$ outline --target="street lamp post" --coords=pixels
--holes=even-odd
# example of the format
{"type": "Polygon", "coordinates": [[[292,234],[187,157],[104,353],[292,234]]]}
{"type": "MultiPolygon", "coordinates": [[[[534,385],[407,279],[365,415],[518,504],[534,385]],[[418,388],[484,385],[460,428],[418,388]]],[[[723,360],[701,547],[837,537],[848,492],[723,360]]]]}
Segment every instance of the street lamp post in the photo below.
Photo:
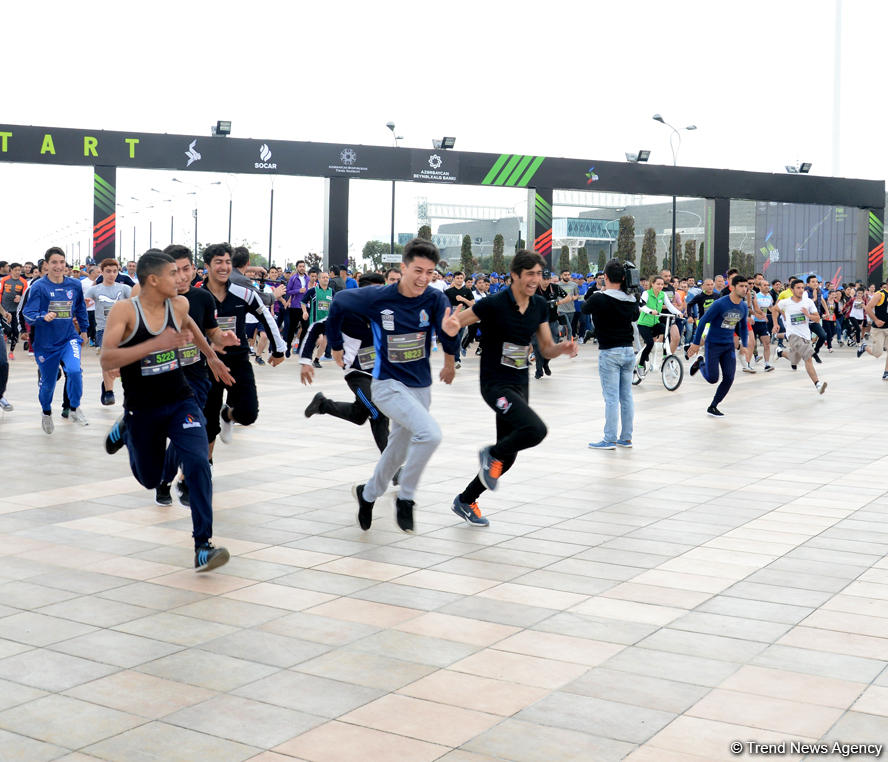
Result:
{"type": "Polygon", "coordinates": [[[198,246],[198,191],[200,187],[192,183],[186,183],[186,182],[174,177],[171,182],[174,182],[189,185],[197,190],[186,193],[186,195],[195,195],[194,208],[192,211],[194,222],[194,247],[193,251],[195,259],[199,257],[198,246]]]}
{"type": "MultiPolygon", "coordinates": [[[[391,215],[391,226],[390,249],[390,254],[395,254],[395,209],[396,187],[396,182],[393,178],[392,182],[391,215]]],[[[397,148],[399,140],[403,140],[403,137],[396,135],[394,122],[386,122],[386,127],[392,132],[394,147],[397,148]]]]}
{"type": "MultiPolygon", "coordinates": [[[[681,143],[681,133],[678,129],[664,120],[660,114],[655,114],[652,118],[656,121],[670,128],[671,129],[670,140],[670,146],[673,157],[673,167],[677,166],[677,158],[681,143]],[[676,142],[672,141],[674,137],[678,140],[676,142]]],[[[677,198],[673,194],[672,201],[672,223],[671,246],[671,270],[673,274],[675,273],[676,261],[676,230],[677,198]]],[[[682,129],[692,131],[698,128],[694,125],[688,125],[682,129]]]]}
{"type": "Polygon", "coordinates": [[[227,180],[223,181],[215,181],[209,184],[214,185],[225,185],[229,193],[229,204],[228,227],[228,237],[227,239],[229,243],[231,242],[232,226],[233,196],[231,188],[227,180]]]}

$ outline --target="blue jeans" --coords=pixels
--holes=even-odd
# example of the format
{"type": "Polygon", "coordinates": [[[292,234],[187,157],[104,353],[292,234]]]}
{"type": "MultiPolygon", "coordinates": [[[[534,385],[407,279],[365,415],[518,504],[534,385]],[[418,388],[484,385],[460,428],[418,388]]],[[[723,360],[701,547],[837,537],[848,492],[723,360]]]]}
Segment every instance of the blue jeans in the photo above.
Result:
{"type": "Polygon", "coordinates": [[[631,440],[633,431],[634,405],[632,393],[632,376],[635,359],[633,347],[616,347],[599,351],[599,374],[605,406],[604,440],[611,442],[617,441],[617,420],[619,415],[621,423],[620,440],[631,440]]]}

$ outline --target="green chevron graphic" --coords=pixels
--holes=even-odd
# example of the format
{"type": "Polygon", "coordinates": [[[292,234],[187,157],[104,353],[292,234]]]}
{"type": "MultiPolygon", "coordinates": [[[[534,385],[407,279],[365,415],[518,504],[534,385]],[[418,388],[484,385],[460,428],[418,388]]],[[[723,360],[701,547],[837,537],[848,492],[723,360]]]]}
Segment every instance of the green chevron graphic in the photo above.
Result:
{"type": "Polygon", "coordinates": [[[518,155],[501,154],[482,181],[484,185],[515,187],[526,187],[534,176],[546,157],[518,155]]]}
{"type": "Polygon", "coordinates": [[[535,217],[536,223],[546,229],[551,228],[552,222],[552,214],[551,205],[539,194],[535,194],[535,217]]]}
{"type": "Polygon", "coordinates": [[[869,231],[870,237],[876,240],[881,240],[884,235],[884,226],[882,222],[875,213],[869,211],[869,231]]]}
{"type": "Polygon", "coordinates": [[[114,213],[115,209],[115,188],[109,183],[97,174],[94,174],[94,204],[108,214],[114,213]]]}

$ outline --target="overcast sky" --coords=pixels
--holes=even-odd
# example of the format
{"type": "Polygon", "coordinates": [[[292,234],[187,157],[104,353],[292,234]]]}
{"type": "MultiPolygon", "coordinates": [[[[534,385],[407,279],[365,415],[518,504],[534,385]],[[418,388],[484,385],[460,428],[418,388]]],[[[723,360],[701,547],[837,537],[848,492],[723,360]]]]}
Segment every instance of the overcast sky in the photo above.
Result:
{"type": "MultiPolygon", "coordinates": [[[[130,3],[86,2],[6,5],[3,10],[5,68],[0,100],[0,123],[204,135],[218,119],[231,119],[236,137],[391,145],[387,121],[394,121],[407,147],[430,147],[433,137],[456,135],[457,149],[613,160],[644,147],[652,151],[651,162],[671,163],[667,129],[650,118],[657,111],[677,126],[695,123],[699,130],[684,135],[679,164],[775,172],[796,161],[812,161],[812,173],[885,180],[888,162],[882,143],[886,113],[882,40],[888,17],[885,0],[844,0],[842,14],[840,163],[833,168],[833,97],[836,0],[750,0],[727,3],[675,0],[671,2],[523,2],[373,3],[170,2],[130,3]]],[[[233,240],[253,242],[264,255],[268,246],[270,180],[267,176],[188,174],[197,189],[171,183],[174,172],[122,171],[117,176],[124,253],[145,249],[151,221],[156,245],[167,245],[173,216],[176,241],[192,244],[192,209],[197,198],[201,243],[227,238],[229,191],[234,207],[233,240]]],[[[84,255],[92,222],[92,170],[0,163],[0,209],[7,259],[36,259],[47,246],[81,241],[84,255]]],[[[322,249],[323,179],[278,177],[275,181],[274,259],[278,260],[322,249]]],[[[398,232],[416,230],[416,199],[524,208],[525,192],[400,183],[396,210],[398,232]]],[[[384,182],[352,181],[349,243],[358,251],[369,238],[389,239],[391,187],[384,182]]],[[[575,213],[555,208],[556,217],[575,213]]]]}

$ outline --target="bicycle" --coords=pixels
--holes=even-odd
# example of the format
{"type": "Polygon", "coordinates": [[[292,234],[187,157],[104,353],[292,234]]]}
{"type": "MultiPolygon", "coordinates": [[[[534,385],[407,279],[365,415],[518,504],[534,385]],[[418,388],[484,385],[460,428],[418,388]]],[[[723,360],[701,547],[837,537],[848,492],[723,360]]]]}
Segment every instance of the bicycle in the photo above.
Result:
{"type": "Polygon", "coordinates": [[[684,372],[684,367],[679,356],[671,352],[664,356],[666,342],[669,341],[671,329],[674,317],[670,312],[662,316],[666,319],[663,342],[656,342],[646,364],[642,367],[640,359],[644,348],[643,345],[636,354],[632,385],[639,385],[648,374],[659,368],[663,385],[668,391],[675,391],[682,383],[684,372]]]}

